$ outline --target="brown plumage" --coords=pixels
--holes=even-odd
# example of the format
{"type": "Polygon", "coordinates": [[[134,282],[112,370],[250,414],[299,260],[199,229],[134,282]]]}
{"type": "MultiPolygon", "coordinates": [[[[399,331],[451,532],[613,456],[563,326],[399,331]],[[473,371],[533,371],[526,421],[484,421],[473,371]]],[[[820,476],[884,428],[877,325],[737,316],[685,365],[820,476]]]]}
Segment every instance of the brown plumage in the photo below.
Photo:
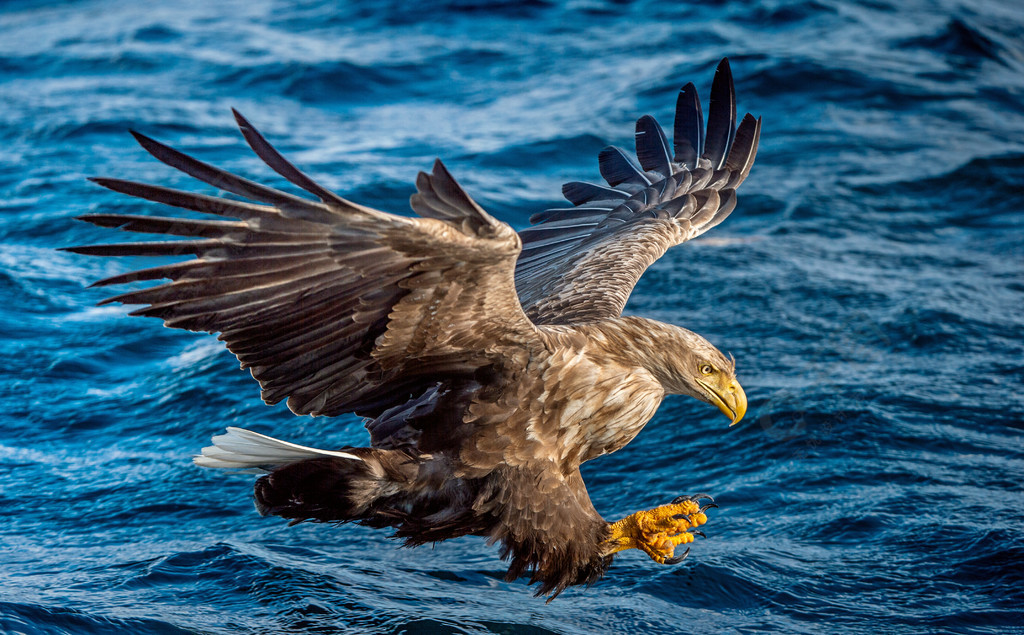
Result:
{"type": "Polygon", "coordinates": [[[167,278],[166,283],[103,300],[145,305],[131,314],[160,317],[167,326],[216,333],[259,382],[266,403],[284,401],[295,414],[330,415],[354,412],[366,418],[372,447],[323,452],[232,427],[195,461],[209,467],[262,469],[269,472],[255,483],[259,511],[296,520],[349,521],[390,528],[412,545],[474,534],[501,543],[511,579],[528,573],[546,595],[600,578],[619,549],[639,547],[659,562],[676,562],[673,553],[707,517],[688,499],[609,524],[594,510],[579,472],[579,464],[625,446],[653,415],[665,394],[686,394],[718,406],[735,423],[747,406],[732,362],[699,335],[675,326],[620,314],[642,271],[668,249],[719,224],[735,207],[735,189],[748,174],[756,152],[761,123],[748,114],[737,127],[730,66],[724,59],[715,76],[706,132],[693,84],[680,91],[673,148],[650,116],[637,121],[637,165],[616,147],[601,152],[600,168],[608,186],[570,182],[562,190],[574,207],[543,212],[519,234],[478,207],[438,160],[430,174],[420,173],[411,204],[420,217],[398,216],[363,207],[327,191],[289,163],[238,113],[234,113],[248,144],[272,169],[319,200],[289,195],[220,170],[133,132],[142,146],[159,160],[220,189],[257,202],[249,203],[114,179],[94,181],[121,193],[233,220],[95,214],[81,218],[102,227],[187,237],[179,241],[75,247],[70,251],[95,255],[192,255],[196,258],[108,278],[97,286],[167,278]]]}

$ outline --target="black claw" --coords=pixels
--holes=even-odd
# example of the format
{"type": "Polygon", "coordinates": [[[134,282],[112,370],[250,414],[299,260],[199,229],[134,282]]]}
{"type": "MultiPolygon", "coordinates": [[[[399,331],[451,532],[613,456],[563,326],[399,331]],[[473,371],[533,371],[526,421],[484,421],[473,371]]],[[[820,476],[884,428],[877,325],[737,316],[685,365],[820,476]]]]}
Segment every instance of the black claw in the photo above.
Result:
{"type": "Polygon", "coordinates": [[[716,508],[720,507],[716,504],[712,502],[713,503],[708,503],[704,505],[699,508],[698,513],[704,513],[706,509],[716,508]]]}
{"type": "Polygon", "coordinates": [[[673,565],[681,563],[682,561],[686,559],[690,551],[689,547],[679,556],[664,560],[664,564],[669,565],[673,565]]]}
{"type": "Polygon", "coordinates": [[[697,494],[689,495],[685,495],[677,497],[672,501],[672,504],[678,504],[682,502],[693,501],[701,499],[706,499],[715,502],[712,496],[708,494],[704,493],[699,493],[697,494]]]}
{"type": "Polygon", "coordinates": [[[703,532],[699,530],[694,529],[689,532],[690,533],[694,535],[699,536],[703,538],[706,538],[706,536],[703,532]]]}
{"type": "Polygon", "coordinates": [[[687,514],[677,514],[673,516],[673,519],[684,519],[691,523],[692,525],[691,516],[687,514]]]}

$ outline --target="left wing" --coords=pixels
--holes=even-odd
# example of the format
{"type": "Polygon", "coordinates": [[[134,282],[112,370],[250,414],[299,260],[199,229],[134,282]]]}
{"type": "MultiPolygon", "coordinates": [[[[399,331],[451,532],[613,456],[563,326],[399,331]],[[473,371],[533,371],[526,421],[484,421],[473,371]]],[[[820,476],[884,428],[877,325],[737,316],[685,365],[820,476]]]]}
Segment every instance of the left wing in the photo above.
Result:
{"type": "Polygon", "coordinates": [[[723,221],[736,206],[736,189],[748,175],[757,151],[761,120],[746,114],[737,130],[733,81],[727,58],[718,65],[712,88],[706,133],[699,99],[692,82],[682,89],[677,101],[672,151],[662,127],[648,114],[636,123],[636,151],[639,167],[620,148],[608,147],[599,154],[600,170],[608,186],[574,182],[563,185],[563,195],[576,207],[548,210],[530,218],[536,224],[519,232],[524,245],[516,267],[516,287],[526,314],[538,325],[588,321],[618,317],[641,274],[669,248],[700,235],[723,221]]]}
{"type": "Polygon", "coordinates": [[[352,203],[322,188],[278,154],[247,121],[235,113],[244,136],[257,155],[282,176],[319,198],[315,201],[272,189],[199,161],[147,137],[135,135],[144,148],[162,162],[228,192],[256,201],[252,203],[115,179],[93,179],[113,191],[194,211],[238,220],[96,214],[81,217],[92,224],[141,233],[186,236],[187,240],[73,247],[75,253],[110,256],[193,256],[197,258],[107,278],[96,285],[167,279],[167,283],[118,295],[104,301],[147,305],[132,314],[160,317],[169,327],[220,333],[220,338],[260,383],[264,401],[273,404],[285,399],[296,414],[335,415],[352,411],[372,417],[445,378],[473,376],[480,368],[521,364],[524,352],[542,350],[546,343],[523,313],[514,289],[513,270],[520,243],[513,229],[489,216],[462,190],[439,161],[431,174],[421,174],[411,203],[421,218],[393,215],[352,203]]]}

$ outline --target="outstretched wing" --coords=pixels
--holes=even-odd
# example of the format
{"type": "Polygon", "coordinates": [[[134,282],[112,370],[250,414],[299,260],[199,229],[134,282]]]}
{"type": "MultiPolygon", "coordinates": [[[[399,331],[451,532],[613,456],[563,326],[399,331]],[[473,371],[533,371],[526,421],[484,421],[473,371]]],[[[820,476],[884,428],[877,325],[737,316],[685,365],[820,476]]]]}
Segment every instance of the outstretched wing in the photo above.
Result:
{"type": "Polygon", "coordinates": [[[672,150],[660,125],[648,114],[636,123],[636,151],[639,167],[620,148],[608,147],[599,154],[599,168],[608,186],[574,182],[563,185],[563,195],[573,204],[573,208],[548,210],[530,218],[534,225],[520,232],[523,246],[516,268],[516,285],[524,310],[533,322],[549,324],[605,319],[619,316],[633,288],[643,272],[669,248],[699,235],[723,221],[736,205],[736,189],[747,176],[756,156],[761,120],[746,114],[737,129],[733,81],[727,58],[718,65],[712,87],[706,134],[699,98],[692,82],[681,90],[677,102],[672,150]]]}
{"type": "Polygon", "coordinates": [[[263,399],[272,405],[287,397],[289,407],[298,414],[333,415],[353,411],[372,416],[442,377],[468,375],[493,364],[513,364],[523,350],[543,345],[536,328],[524,315],[514,289],[513,272],[521,241],[509,226],[494,219],[473,202],[438,160],[431,174],[420,174],[411,204],[422,218],[396,216],[354,204],[322,188],[281,156],[243,117],[235,113],[245,139],[259,157],[285,178],[319,198],[317,202],[269,188],[201,162],[149,138],[133,133],[142,146],[159,160],[209,184],[259,203],[244,202],[115,179],[93,179],[100,185],[122,193],[182,208],[238,220],[206,220],[93,213],[81,218],[93,224],[137,232],[189,237],[185,240],[74,247],[71,252],[107,256],[197,256],[193,259],[107,278],[96,286],[168,278],[171,282],[118,295],[103,301],[149,305],[131,314],[160,317],[170,327],[217,333],[261,385],[263,399]]]}

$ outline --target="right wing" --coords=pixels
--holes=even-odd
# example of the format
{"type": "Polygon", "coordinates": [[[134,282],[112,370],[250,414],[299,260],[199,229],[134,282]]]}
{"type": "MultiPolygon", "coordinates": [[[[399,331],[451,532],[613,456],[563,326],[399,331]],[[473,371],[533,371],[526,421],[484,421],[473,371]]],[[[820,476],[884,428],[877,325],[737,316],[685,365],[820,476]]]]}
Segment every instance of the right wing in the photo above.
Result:
{"type": "Polygon", "coordinates": [[[575,208],[546,210],[530,219],[536,224],[519,232],[524,245],[516,269],[516,286],[526,314],[537,324],[560,324],[618,318],[634,286],[648,266],[670,248],[702,234],[723,221],[736,206],[736,189],[749,174],[757,151],[761,121],[747,114],[736,128],[736,108],[732,77],[727,58],[719,64],[713,84],[706,133],[699,100],[693,83],[686,85],[678,96],[672,150],[662,129],[651,116],[643,116],[636,123],[637,167],[622,149],[608,146],[599,155],[600,171],[608,186],[574,182],[563,185],[563,194],[575,208]]]}
{"type": "Polygon", "coordinates": [[[118,179],[93,179],[100,185],[121,193],[182,208],[239,220],[206,220],[93,213],[81,218],[93,224],[137,232],[190,237],[186,240],[74,247],[71,252],[105,256],[197,256],[193,259],[106,278],[96,286],[169,278],[169,283],[118,295],[103,301],[149,305],[131,314],[160,317],[168,327],[216,333],[260,383],[264,400],[272,405],[287,397],[289,408],[298,414],[335,415],[352,411],[372,417],[444,377],[471,376],[482,367],[522,363],[523,351],[545,346],[536,328],[525,316],[514,290],[513,271],[521,243],[514,230],[484,212],[459,186],[438,160],[431,175],[420,173],[411,206],[425,218],[396,216],[354,204],[322,188],[281,156],[243,117],[235,113],[243,134],[255,153],[279,174],[321,199],[313,201],[275,190],[208,165],[137,133],[139,143],[159,160],[205,182],[260,204],[192,193],[118,179]]]}

